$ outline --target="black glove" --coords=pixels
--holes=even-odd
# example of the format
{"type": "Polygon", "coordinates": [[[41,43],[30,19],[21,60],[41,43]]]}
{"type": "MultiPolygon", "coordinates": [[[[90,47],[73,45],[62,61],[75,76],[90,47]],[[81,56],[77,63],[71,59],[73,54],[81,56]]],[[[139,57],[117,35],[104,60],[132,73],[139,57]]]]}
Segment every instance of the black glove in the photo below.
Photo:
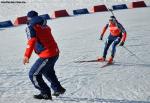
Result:
{"type": "Polygon", "coordinates": [[[124,44],[124,42],[121,42],[119,46],[123,46],[124,44]]]}
{"type": "Polygon", "coordinates": [[[103,36],[101,35],[99,40],[103,40],[103,36]]]}

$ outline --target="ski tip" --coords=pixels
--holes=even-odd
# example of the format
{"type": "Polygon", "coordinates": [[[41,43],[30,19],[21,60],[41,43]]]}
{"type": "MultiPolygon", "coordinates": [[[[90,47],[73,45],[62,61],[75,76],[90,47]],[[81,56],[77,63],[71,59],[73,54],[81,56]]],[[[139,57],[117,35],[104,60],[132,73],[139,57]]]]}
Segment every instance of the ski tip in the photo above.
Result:
{"type": "Polygon", "coordinates": [[[84,60],[82,61],[76,61],[73,63],[78,63],[91,62],[100,62],[97,60],[84,60]]]}
{"type": "Polygon", "coordinates": [[[107,62],[107,63],[101,66],[101,68],[103,68],[114,64],[114,62],[111,63],[107,62]]]}

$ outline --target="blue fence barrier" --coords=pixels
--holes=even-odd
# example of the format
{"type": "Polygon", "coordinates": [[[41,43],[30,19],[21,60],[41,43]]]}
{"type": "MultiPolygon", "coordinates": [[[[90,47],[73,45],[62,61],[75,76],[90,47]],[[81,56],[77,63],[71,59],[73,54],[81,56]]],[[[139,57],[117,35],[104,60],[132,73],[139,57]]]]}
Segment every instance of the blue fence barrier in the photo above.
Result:
{"type": "Polygon", "coordinates": [[[75,15],[88,14],[89,14],[89,13],[88,9],[85,8],[81,9],[73,10],[73,14],[75,15]]]}
{"type": "Polygon", "coordinates": [[[126,5],[127,4],[122,4],[120,5],[114,5],[112,6],[113,10],[117,10],[124,9],[128,9],[126,5]]]}
{"type": "Polygon", "coordinates": [[[13,26],[12,22],[10,20],[6,21],[0,22],[0,28],[9,27],[13,26]]]}

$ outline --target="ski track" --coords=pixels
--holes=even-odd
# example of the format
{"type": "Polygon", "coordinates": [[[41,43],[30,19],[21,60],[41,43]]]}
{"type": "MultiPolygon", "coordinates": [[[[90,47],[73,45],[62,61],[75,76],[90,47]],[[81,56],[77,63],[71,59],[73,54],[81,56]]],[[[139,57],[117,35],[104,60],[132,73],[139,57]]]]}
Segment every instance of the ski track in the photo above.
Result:
{"type": "MultiPolygon", "coordinates": [[[[117,11],[115,13],[118,18],[122,21],[126,28],[128,33],[128,37],[125,46],[139,57],[143,62],[139,60],[132,55],[122,47],[119,47],[118,46],[114,65],[108,66],[104,68],[100,68],[104,63],[97,62],[81,63],[74,63],[77,61],[95,59],[101,55],[104,47],[104,42],[99,41],[99,32],[104,25],[107,21],[105,17],[109,17],[110,13],[106,12],[80,16],[73,17],[67,18],[61,18],[56,20],[48,21],[48,24],[52,26],[52,31],[59,46],[61,51],[60,57],[56,65],[56,73],[61,83],[67,90],[65,94],[58,97],[53,97],[53,101],[37,100],[33,99],[32,96],[33,94],[38,93],[34,88],[29,80],[28,75],[29,68],[36,59],[35,54],[32,58],[29,65],[23,66],[21,63],[25,45],[25,35],[24,30],[25,26],[16,27],[3,30],[0,31],[0,35],[5,34],[4,38],[0,38],[1,53],[0,62],[1,60],[0,69],[0,103],[65,103],[150,103],[150,75],[149,52],[150,54],[149,46],[150,48],[149,33],[150,21],[145,20],[150,17],[149,12],[150,12],[150,8],[140,8],[140,9],[117,11]],[[138,17],[139,12],[144,17],[138,17]],[[139,27],[141,23],[141,31],[139,27]],[[129,18],[128,15],[132,15],[129,18]],[[70,24],[72,26],[70,29],[70,24]],[[139,21],[137,24],[137,20],[139,21]]],[[[106,34],[104,41],[107,36],[106,34]]]]}

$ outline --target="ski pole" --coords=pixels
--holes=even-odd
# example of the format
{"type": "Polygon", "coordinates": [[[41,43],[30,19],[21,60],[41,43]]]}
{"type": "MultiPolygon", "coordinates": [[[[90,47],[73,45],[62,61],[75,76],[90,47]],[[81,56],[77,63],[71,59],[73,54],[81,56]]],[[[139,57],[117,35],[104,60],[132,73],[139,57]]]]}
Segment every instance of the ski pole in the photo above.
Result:
{"type": "Polygon", "coordinates": [[[127,50],[130,54],[135,55],[132,51],[130,51],[127,47],[123,46],[125,50],[127,50]]]}
{"type": "Polygon", "coordinates": [[[133,56],[137,59],[143,62],[144,64],[145,62],[135,54],[125,46],[123,46],[125,50],[127,50],[131,55],[132,53],[132,57],[133,56]]]}
{"type": "Polygon", "coordinates": [[[108,10],[113,14],[111,15],[115,16],[113,12],[113,10],[108,8],[108,10]]]}

